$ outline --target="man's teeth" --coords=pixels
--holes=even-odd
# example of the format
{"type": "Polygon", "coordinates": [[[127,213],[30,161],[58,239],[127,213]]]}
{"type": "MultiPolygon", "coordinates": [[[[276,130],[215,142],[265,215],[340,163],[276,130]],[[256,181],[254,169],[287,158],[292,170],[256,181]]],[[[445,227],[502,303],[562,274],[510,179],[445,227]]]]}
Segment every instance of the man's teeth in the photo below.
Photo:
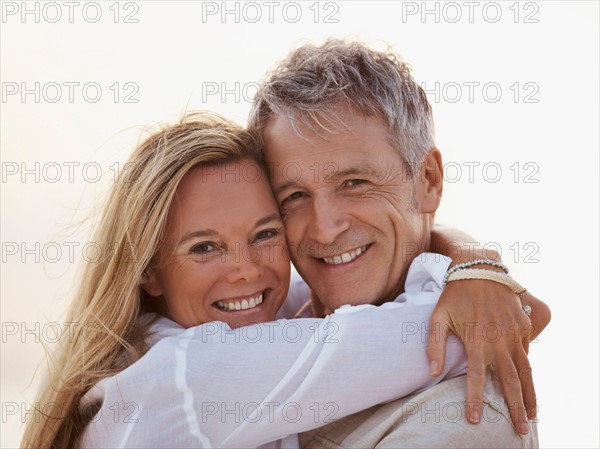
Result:
{"type": "Polygon", "coordinates": [[[255,307],[259,305],[263,302],[263,295],[262,293],[254,297],[240,301],[234,301],[226,303],[222,301],[217,301],[216,305],[220,309],[225,311],[242,310],[250,309],[255,307]]]}
{"type": "Polygon", "coordinates": [[[328,264],[337,264],[346,263],[350,262],[355,259],[367,249],[368,245],[336,256],[321,259],[328,264]]]}

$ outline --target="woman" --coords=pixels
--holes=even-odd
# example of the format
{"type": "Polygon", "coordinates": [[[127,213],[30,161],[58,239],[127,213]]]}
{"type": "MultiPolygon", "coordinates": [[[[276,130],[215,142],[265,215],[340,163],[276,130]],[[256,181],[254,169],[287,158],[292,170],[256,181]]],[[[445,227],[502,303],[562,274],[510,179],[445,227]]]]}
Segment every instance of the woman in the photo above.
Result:
{"type": "Polygon", "coordinates": [[[461,343],[450,340],[444,373],[438,378],[430,377],[424,342],[419,333],[404,333],[402,323],[425,324],[434,305],[387,304],[381,307],[364,306],[340,311],[324,319],[273,321],[288,292],[290,274],[282,222],[263,169],[258,138],[218,116],[197,113],[149,137],[131,156],[125,172],[111,190],[93,240],[103,247],[115,248],[100,261],[87,264],[77,293],[68,313],[68,321],[80,324],[72,337],[64,340],[36,404],[40,404],[40,419],[29,421],[22,447],[254,447],[271,442],[273,446],[291,447],[298,443],[294,435],[387,400],[391,400],[439,382],[444,377],[465,373],[466,361],[461,343]]]}

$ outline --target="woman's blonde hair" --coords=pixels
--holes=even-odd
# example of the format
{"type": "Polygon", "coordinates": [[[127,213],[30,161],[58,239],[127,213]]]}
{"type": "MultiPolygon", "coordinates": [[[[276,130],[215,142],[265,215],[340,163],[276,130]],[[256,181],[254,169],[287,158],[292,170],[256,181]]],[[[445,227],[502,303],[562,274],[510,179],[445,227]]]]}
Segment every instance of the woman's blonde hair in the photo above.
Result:
{"type": "Polygon", "coordinates": [[[141,326],[138,319],[146,310],[147,295],[140,285],[161,244],[169,210],[181,180],[191,169],[200,165],[218,165],[233,161],[250,158],[262,164],[260,138],[218,115],[204,112],[189,113],[178,124],[161,129],[142,142],[130,157],[124,171],[110,191],[94,234],[94,242],[102,249],[103,257],[93,263],[88,262],[84,268],[81,281],[67,315],[67,321],[77,323],[73,332],[61,340],[58,351],[50,364],[49,373],[36,401],[36,416],[27,423],[21,448],[75,448],[84,427],[92,419],[95,409],[83,414],[79,409],[79,401],[90,388],[104,378],[117,373],[140,358],[147,350],[145,343],[149,325],[141,326]],[[90,326],[96,330],[92,338],[89,334],[90,326]]]}

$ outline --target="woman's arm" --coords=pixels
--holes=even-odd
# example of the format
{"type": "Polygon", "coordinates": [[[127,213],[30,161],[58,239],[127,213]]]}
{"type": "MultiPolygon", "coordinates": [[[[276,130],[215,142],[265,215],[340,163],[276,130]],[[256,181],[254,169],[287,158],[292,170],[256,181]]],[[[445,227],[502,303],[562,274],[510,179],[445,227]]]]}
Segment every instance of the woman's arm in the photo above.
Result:
{"type": "Polygon", "coordinates": [[[141,360],[116,376],[104,380],[97,389],[89,393],[86,401],[104,401],[96,421],[88,427],[84,447],[121,445],[135,447],[148,444],[171,447],[253,447],[293,434],[315,428],[376,404],[392,400],[434,385],[444,377],[464,373],[466,366],[463,345],[457,340],[448,342],[445,367],[440,378],[430,376],[425,346],[426,327],[434,304],[416,305],[391,303],[378,307],[367,305],[340,309],[325,319],[280,320],[231,330],[224,323],[214,322],[184,330],[179,336],[163,338],[141,360]],[[121,409],[121,419],[116,420],[114,411],[121,409]]]}
{"type": "MultiPolygon", "coordinates": [[[[479,422],[473,412],[480,416],[485,375],[487,366],[494,366],[500,378],[516,429],[529,418],[536,417],[537,405],[530,364],[527,356],[529,344],[549,323],[551,315],[548,306],[527,292],[522,297],[522,303],[530,306],[532,310],[530,318],[523,312],[519,298],[507,286],[482,279],[448,283],[431,317],[431,326],[452,330],[465,344],[469,365],[467,377],[467,403],[474,405],[468,408],[470,422],[479,422]],[[486,338],[482,330],[487,326],[500,326],[499,338],[486,338]],[[476,326],[479,332],[471,332],[476,326]]],[[[453,259],[451,266],[478,259],[501,261],[500,255],[493,249],[484,249],[474,238],[459,230],[435,224],[431,236],[432,251],[441,253],[453,259]]],[[[432,366],[431,373],[437,375],[444,365],[445,340],[428,338],[428,352],[432,366]]],[[[502,270],[485,264],[482,268],[502,270]]]]}

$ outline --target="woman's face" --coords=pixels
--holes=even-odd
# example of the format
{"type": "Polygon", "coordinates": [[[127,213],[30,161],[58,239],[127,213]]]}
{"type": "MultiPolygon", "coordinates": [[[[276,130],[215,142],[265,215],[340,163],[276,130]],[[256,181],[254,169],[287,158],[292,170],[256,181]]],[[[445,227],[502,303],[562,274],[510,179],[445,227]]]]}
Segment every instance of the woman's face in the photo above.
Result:
{"type": "Polygon", "coordinates": [[[253,161],[246,159],[241,161],[218,166],[199,167],[187,173],[179,186],[170,211],[165,235],[158,256],[158,260],[142,287],[152,296],[163,296],[154,301],[164,301],[157,309],[184,327],[189,327],[212,321],[223,321],[233,328],[272,320],[285,299],[289,285],[290,268],[282,222],[268,182],[260,167],[253,161]]]}

